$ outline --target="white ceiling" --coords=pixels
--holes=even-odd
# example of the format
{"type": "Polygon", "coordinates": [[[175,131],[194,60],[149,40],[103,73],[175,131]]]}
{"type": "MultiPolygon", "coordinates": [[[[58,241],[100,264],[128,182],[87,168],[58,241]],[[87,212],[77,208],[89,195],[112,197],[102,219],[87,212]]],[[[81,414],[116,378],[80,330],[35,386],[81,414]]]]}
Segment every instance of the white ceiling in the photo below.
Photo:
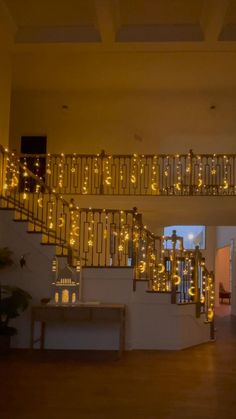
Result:
{"type": "MultiPolygon", "coordinates": [[[[86,38],[71,41],[67,39],[67,31],[73,27],[75,31],[86,28],[88,37],[87,41],[90,42],[89,31],[96,29],[99,33],[97,41],[104,44],[122,42],[127,43],[136,41],[141,42],[185,42],[198,41],[205,42],[211,41],[219,42],[221,34],[230,25],[232,33],[232,27],[236,22],[236,11],[235,0],[127,0],[69,0],[65,1],[51,0],[3,0],[16,27],[16,34],[15,38],[17,43],[48,42],[63,42],[63,33],[65,42],[86,42],[86,38]],[[50,38],[57,27],[58,34],[61,27],[61,35],[59,40],[50,38]]],[[[223,41],[231,41],[230,36],[223,41]]]]}
{"type": "Polygon", "coordinates": [[[235,87],[236,61],[236,0],[230,0],[66,0],[0,0],[0,9],[14,28],[13,61],[13,88],[19,90],[29,89],[46,90],[116,89],[172,89],[176,90],[191,89],[218,89],[235,87]]]}

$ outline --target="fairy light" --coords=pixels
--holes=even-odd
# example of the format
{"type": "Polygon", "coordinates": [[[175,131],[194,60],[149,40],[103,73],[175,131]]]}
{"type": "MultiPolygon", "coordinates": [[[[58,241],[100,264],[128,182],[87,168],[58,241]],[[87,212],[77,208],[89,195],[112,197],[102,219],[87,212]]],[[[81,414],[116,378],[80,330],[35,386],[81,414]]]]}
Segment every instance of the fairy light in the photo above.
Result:
{"type": "Polygon", "coordinates": [[[144,170],[145,162],[144,161],[145,157],[146,156],[142,155],[140,161],[140,175],[143,175],[144,174],[144,170]]]}
{"type": "Polygon", "coordinates": [[[93,171],[95,175],[98,175],[99,173],[98,158],[99,157],[95,157],[93,163],[93,171]]]}
{"type": "MultiPolygon", "coordinates": [[[[88,226],[88,245],[89,247],[93,247],[94,243],[94,220],[92,219],[91,220],[88,226]]],[[[91,212],[91,217],[92,217],[92,213],[91,212]]]]}
{"type": "Polygon", "coordinates": [[[174,185],[177,191],[181,191],[182,184],[181,169],[181,164],[180,157],[181,156],[177,155],[175,156],[177,160],[176,167],[176,173],[177,181],[175,185],[174,185]]]}
{"type": "Polygon", "coordinates": [[[3,187],[4,191],[7,191],[9,189],[10,185],[10,160],[9,156],[8,151],[6,148],[5,151],[7,155],[6,159],[5,176],[5,181],[3,187]]]}
{"type": "Polygon", "coordinates": [[[120,211],[119,222],[119,237],[118,248],[119,254],[123,252],[124,252],[125,248],[125,216],[124,211],[120,211]]]}
{"type": "Polygon", "coordinates": [[[72,160],[71,163],[71,168],[70,170],[73,175],[77,174],[76,173],[76,154],[73,154],[72,160]]]}
{"type": "Polygon", "coordinates": [[[217,173],[215,161],[215,156],[217,155],[213,154],[212,161],[211,160],[212,164],[211,169],[211,173],[214,177],[217,173]]]}
{"type": "Polygon", "coordinates": [[[229,188],[228,173],[228,163],[229,161],[227,156],[225,154],[223,157],[224,171],[223,188],[225,190],[227,190],[229,188]]]}
{"type": "Polygon", "coordinates": [[[47,161],[46,170],[46,174],[50,176],[52,172],[51,169],[51,156],[49,152],[47,155],[47,161]]]}
{"type": "Polygon", "coordinates": [[[107,214],[105,209],[103,209],[103,213],[105,214],[105,224],[103,232],[103,239],[106,240],[107,240],[108,236],[108,221],[109,217],[108,214],[107,214]]]}
{"type": "Polygon", "coordinates": [[[35,170],[35,171],[38,176],[40,166],[40,162],[39,157],[36,157],[36,161],[35,161],[34,165],[36,169],[35,170]]]}
{"type": "Polygon", "coordinates": [[[137,181],[137,177],[138,161],[138,156],[137,154],[133,154],[131,162],[131,171],[130,180],[131,184],[135,185],[137,181]]]}
{"type": "Polygon", "coordinates": [[[53,198],[51,198],[48,204],[48,227],[51,231],[52,230],[54,226],[53,219],[53,212],[54,202],[53,198]]]}
{"type": "Polygon", "coordinates": [[[105,184],[108,186],[110,186],[112,182],[111,171],[110,167],[111,163],[112,156],[109,156],[105,159],[104,164],[105,180],[105,184]]]}
{"type": "Polygon", "coordinates": [[[198,175],[198,188],[202,188],[203,186],[203,172],[202,161],[200,156],[197,157],[198,161],[199,168],[198,175]]]}
{"type": "Polygon", "coordinates": [[[65,160],[64,162],[65,158],[64,153],[61,153],[61,156],[60,161],[58,167],[59,165],[59,179],[58,183],[59,189],[63,188],[64,172],[64,168],[65,160]]]}
{"type": "Polygon", "coordinates": [[[157,158],[156,154],[153,158],[152,164],[151,177],[151,187],[152,191],[157,193],[158,189],[157,178],[157,158]]]}
{"type": "Polygon", "coordinates": [[[84,168],[84,178],[82,190],[82,194],[88,194],[88,174],[89,168],[87,164],[84,168]]]}

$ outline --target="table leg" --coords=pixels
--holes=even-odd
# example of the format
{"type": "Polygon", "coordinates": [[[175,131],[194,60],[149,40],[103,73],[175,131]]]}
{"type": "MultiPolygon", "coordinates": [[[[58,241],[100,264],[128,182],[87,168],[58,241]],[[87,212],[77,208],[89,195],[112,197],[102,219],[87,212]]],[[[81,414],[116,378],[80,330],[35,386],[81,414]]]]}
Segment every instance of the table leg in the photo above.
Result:
{"type": "Polygon", "coordinates": [[[119,348],[119,358],[121,358],[122,354],[125,349],[125,309],[121,311],[120,318],[120,331],[119,348]]]}
{"type": "Polygon", "coordinates": [[[34,347],[34,320],[32,317],[31,321],[31,325],[30,340],[30,348],[33,349],[34,347]]]}
{"type": "Polygon", "coordinates": [[[41,330],[40,345],[40,349],[43,350],[45,345],[45,335],[46,323],[42,321],[41,324],[41,330]]]}

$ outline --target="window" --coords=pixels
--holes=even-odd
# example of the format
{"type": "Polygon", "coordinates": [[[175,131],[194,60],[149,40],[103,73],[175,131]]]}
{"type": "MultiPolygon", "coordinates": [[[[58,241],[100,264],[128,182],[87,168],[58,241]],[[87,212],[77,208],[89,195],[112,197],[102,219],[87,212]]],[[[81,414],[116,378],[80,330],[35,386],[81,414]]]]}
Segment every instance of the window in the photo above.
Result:
{"type": "MultiPolygon", "coordinates": [[[[178,225],[174,225],[176,226],[169,226],[164,228],[164,235],[167,236],[171,236],[174,229],[175,231],[176,229],[176,234],[183,237],[184,248],[187,249],[194,249],[197,245],[201,249],[205,249],[205,226],[199,225],[184,226],[178,225]]],[[[167,242],[167,248],[171,248],[172,247],[171,242],[167,242]]]]}

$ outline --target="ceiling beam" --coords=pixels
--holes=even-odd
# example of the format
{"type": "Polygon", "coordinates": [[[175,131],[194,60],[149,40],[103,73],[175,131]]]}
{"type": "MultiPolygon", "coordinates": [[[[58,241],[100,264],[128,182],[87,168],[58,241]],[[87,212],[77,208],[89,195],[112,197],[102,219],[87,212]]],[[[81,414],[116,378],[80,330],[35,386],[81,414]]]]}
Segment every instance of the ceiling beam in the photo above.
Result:
{"type": "Polygon", "coordinates": [[[112,45],[115,41],[117,29],[119,26],[119,0],[94,0],[95,7],[96,11],[98,26],[100,33],[101,38],[104,45],[112,45]]]}
{"type": "Polygon", "coordinates": [[[217,42],[223,27],[227,10],[230,4],[230,0],[205,0],[201,22],[202,29],[203,29],[206,42],[217,42]]]}

